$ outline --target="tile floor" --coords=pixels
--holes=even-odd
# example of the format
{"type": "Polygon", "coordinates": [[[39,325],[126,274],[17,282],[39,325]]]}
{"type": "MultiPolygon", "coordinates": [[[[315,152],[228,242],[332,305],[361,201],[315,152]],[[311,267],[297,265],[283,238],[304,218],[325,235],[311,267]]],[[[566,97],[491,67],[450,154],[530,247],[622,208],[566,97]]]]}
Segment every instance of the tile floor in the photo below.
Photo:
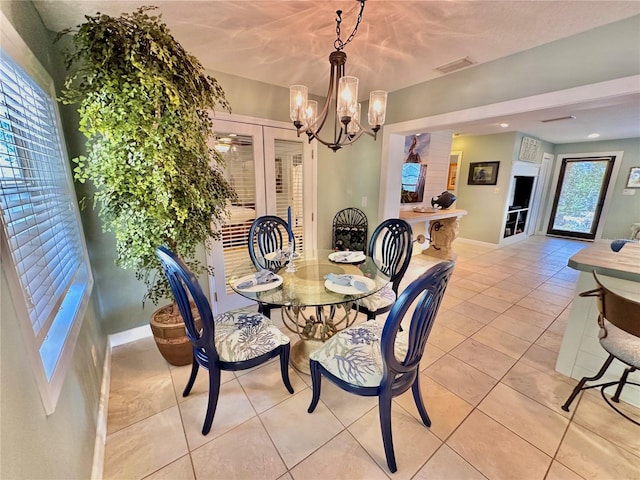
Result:
{"type": "MultiPolygon", "coordinates": [[[[171,367],[162,359],[150,337],[113,349],[104,475],[105,479],[378,479],[393,478],[404,479],[640,479],[640,430],[607,407],[597,392],[587,391],[577,398],[569,414],[559,408],[577,382],[553,371],[578,273],[566,266],[568,257],[588,244],[553,238],[532,237],[524,242],[498,249],[456,241],[457,264],[424,355],[421,382],[424,401],[433,422],[429,430],[422,425],[409,392],[394,400],[392,420],[398,472],[391,475],[386,466],[379,427],[376,399],[353,396],[324,381],[321,402],[313,415],[306,412],[311,397],[309,377],[290,369],[295,395],[288,394],[281,382],[277,360],[247,372],[223,372],[221,394],[211,433],[205,437],[200,434],[207,401],[206,372],[201,372],[190,397],[181,397],[191,367],[171,367]]],[[[416,256],[405,278],[405,284],[432,264],[427,256],[416,256]]],[[[640,409],[622,405],[633,415],[640,419],[640,409]]]]}

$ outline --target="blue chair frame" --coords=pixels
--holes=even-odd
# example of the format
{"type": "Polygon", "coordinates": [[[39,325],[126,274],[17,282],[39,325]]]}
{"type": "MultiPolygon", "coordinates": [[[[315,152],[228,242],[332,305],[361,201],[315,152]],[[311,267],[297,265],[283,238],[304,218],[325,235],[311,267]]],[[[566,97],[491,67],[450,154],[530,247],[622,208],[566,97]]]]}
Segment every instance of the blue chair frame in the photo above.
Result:
{"type": "MultiPolygon", "coordinates": [[[[390,278],[391,287],[397,297],[400,283],[409,266],[413,250],[412,228],[405,220],[398,218],[392,218],[384,221],[376,227],[369,241],[368,252],[379,270],[390,278]],[[376,245],[380,243],[381,257],[376,256],[376,245]]],[[[388,312],[393,307],[393,303],[372,311],[361,305],[356,307],[366,315],[368,320],[373,320],[377,315],[388,312]]]]}
{"type": "MultiPolygon", "coordinates": [[[[287,222],[278,216],[267,215],[256,218],[253,222],[250,228],[247,242],[250,259],[256,268],[261,269],[266,269],[276,272],[284,266],[286,262],[283,260],[266,260],[264,255],[283,249],[288,241],[287,228],[287,222]]],[[[259,303],[259,311],[270,318],[271,308],[280,308],[280,306],[264,303],[259,303]]],[[[295,235],[291,243],[295,250],[295,235]]]]}
{"type": "MultiPolygon", "coordinates": [[[[383,371],[382,380],[378,386],[372,387],[357,385],[347,382],[331,373],[318,361],[310,359],[310,365],[313,393],[312,400],[307,412],[312,413],[319,402],[321,390],[321,379],[323,375],[333,383],[344,390],[362,396],[378,396],[380,422],[385,453],[387,464],[391,472],[396,472],[397,468],[393,444],[391,422],[391,409],[392,399],[411,388],[414,400],[424,425],[428,427],[432,424],[422,400],[419,384],[419,367],[426,343],[454,267],[454,261],[444,261],[431,268],[411,283],[402,293],[391,310],[382,330],[380,342],[383,371]],[[408,349],[404,359],[398,360],[394,353],[394,347],[403,317],[417,300],[409,325],[404,325],[408,332],[408,349]]],[[[351,326],[344,333],[359,326],[351,326]]]]}
{"type": "Polygon", "coordinates": [[[248,369],[264,363],[275,357],[280,357],[280,364],[282,379],[285,386],[290,393],[294,393],[289,377],[288,367],[290,351],[290,344],[281,345],[268,352],[248,360],[231,362],[221,360],[215,346],[215,326],[213,314],[210,305],[195,276],[177,256],[166,247],[158,247],[156,253],[167,278],[186,327],[187,334],[193,346],[193,358],[191,374],[183,393],[183,397],[188,396],[195,382],[200,365],[209,372],[209,394],[207,410],[202,431],[202,435],[207,435],[211,428],[217,405],[219,395],[221,370],[235,371],[248,369]],[[193,300],[199,314],[202,330],[197,327],[192,313],[189,297],[193,300]]]}

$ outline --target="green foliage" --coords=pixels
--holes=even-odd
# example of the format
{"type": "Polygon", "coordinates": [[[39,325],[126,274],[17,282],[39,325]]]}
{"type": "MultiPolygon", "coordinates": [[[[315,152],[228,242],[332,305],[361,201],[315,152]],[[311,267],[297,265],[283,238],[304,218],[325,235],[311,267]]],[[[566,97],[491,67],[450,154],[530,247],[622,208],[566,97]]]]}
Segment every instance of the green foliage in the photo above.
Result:
{"type": "MultiPolygon", "coordinates": [[[[193,259],[197,246],[220,236],[219,226],[227,217],[227,201],[235,199],[235,193],[221,172],[222,158],[206,144],[213,134],[210,112],[217,106],[230,111],[224,92],[215,79],[204,74],[202,65],[175,40],[159,16],[151,16],[146,13],[156,7],[141,7],[133,13],[112,17],[106,15],[86,16],[86,22],[78,26],[73,37],[74,50],[66,52],[68,74],[60,100],[68,104],[79,104],[80,130],[86,137],[87,155],[75,158],[74,178],[80,182],[91,181],[96,187],[94,201],[105,231],[114,232],[117,243],[116,265],[136,271],[137,278],[144,280],[148,288],[146,296],[155,303],[170,293],[164,275],[156,275],[159,264],[155,255],[156,247],[164,244],[176,252],[200,275],[204,269],[193,259]]],[[[60,36],[72,31],[61,31],[60,36]]]]}

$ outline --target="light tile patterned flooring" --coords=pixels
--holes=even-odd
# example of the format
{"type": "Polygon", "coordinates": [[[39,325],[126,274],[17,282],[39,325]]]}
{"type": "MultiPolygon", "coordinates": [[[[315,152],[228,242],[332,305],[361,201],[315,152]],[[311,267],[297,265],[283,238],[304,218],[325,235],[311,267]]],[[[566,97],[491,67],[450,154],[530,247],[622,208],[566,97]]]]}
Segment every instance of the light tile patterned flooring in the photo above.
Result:
{"type": "MultiPolygon", "coordinates": [[[[313,414],[306,412],[311,397],[310,378],[291,369],[291,379],[296,393],[290,396],[282,384],[277,360],[247,372],[223,372],[220,398],[212,430],[207,437],[200,435],[207,399],[206,372],[202,371],[190,396],[181,397],[191,366],[171,367],[161,358],[152,339],[145,339],[113,349],[104,475],[105,479],[386,479],[581,479],[640,479],[640,430],[607,407],[597,392],[587,391],[578,396],[569,414],[559,409],[577,382],[553,371],[578,273],[566,266],[568,257],[588,244],[555,238],[533,237],[512,246],[497,249],[456,241],[457,264],[425,352],[421,381],[424,401],[433,423],[429,430],[421,424],[410,391],[394,400],[392,420],[398,472],[391,475],[386,466],[380,433],[376,399],[353,396],[324,381],[321,402],[313,414]]],[[[407,283],[433,264],[431,257],[415,256],[403,283],[407,283]]],[[[640,419],[640,409],[623,404],[630,414],[640,419]]],[[[282,323],[275,312],[274,321],[282,323]]]]}

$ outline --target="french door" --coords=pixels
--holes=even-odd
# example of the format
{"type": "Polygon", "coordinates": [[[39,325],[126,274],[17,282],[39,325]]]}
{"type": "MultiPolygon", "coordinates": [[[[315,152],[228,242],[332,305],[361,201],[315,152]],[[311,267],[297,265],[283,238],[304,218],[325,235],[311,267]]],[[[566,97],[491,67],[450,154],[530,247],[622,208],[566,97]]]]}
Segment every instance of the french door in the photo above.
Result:
{"type": "Polygon", "coordinates": [[[614,164],[615,156],[599,156],[597,157],[564,157],[561,162],[558,182],[554,198],[547,234],[591,240],[595,238],[614,164]]]}
{"type": "Polygon", "coordinates": [[[296,249],[302,251],[306,248],[314,249],[316,242],[315,213],[316,209],[315,192],[316,166],[312,148],[304,137],[298,138],[294,130],[270,126],[223,120],[214,120],[216,139],[214,147],[225,159],[224,174],[237,193],[238,199],[230,207],[230,219],[221,227],[222,238],[213,242],[207,257],[207,263],[214,268],[214,276],[210,280],[212,307],[215,313],[251,304],[250,300],[235,294],[228,284],[228,277],[238,265],[249,261],[247,238],[250,227],[255,218],[265,215],[275,215],[287,220],[287,208],[291,206],[293,229],[296,240],[296,249]]]}

